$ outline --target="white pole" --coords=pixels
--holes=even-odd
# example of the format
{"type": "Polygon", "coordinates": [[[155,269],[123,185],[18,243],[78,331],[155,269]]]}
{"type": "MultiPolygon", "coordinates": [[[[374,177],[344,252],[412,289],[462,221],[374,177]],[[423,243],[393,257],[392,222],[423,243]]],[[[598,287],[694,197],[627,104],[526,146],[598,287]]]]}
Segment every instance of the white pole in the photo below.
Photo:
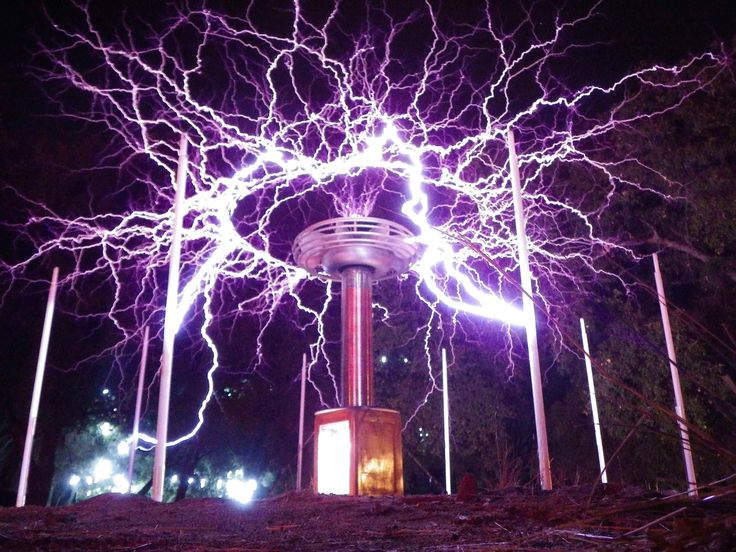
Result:
{"type": "Polygon", "coordinates": [[[128,476],[128,488],[127,492],[131,494],[133,479],[133,472],[134,468],[136,451],[139,439],[139,426],[146,365],[147,361],[149,338],[149,327],[145,325],[143,340],[141,357],[139,371],[139,377],[137,391],[135,408],[129,455],[128,476]]]}
{"type": "Polygon", "coordinates": [[[688,484],[688,494],[692,497],[698,497],[696,477],[690,444],[689,433],[686,423],[686,418],[683,398],[673,339],[671,329],[666,298],[657,254],[655,253],[653,258],[657,291],[669,362],[675,397],[677,421],[679,428],[688,484]]]}
{"type": "Polygon", "coordinates": [[[298,451],[296,485],[297,492],[302,490],[302,473],[303,457],[304,435],[304,423],[305,403],[306,381],[306,376],[307,356],[304,352],[303,357],[301,379],[300,415],[299,422],[298,451]]]}
{"type": "Polygon", "coordinates": [[[580,323],[583,347],[584,348],[586,369],[589,391],[593,419],[600,471],[601,483],[605,484],[608,482],[607,478],[606,465],[603,447],[599,417],[593,377],[592,366],[590,354],[585,323],[583,318],[580,318],[580,323]]]}
{"type": "Polygon", "coordinates": [[[187,135],[183,132],[180,141],[174,208],[172,224],[172,240],[170,252],[169,273],[167,292],[162,355],[160,369],[160,387],[157,418],[156,444],[155,449],[153,472],[152,493],[152,499],[159,502],[163,500],[170,394],[174,341],[177,330],[176,324],[177,316],[180,258],[183,215],[182,209],[186,190],[187,160],[187,135]]]}
{"type": "Polygon", "coordinates": [[[58,267],[54,266],[49,290],[38,358],[27,429],[16,500],[16,506],[21,507],[25,505],[29,472],[32,454],[32,449],[45,370],[49,342],[54,310],[59,271],[58,267]]]}
{"type": "Polygon", "coordinates": [[[443,402],[444,437],[445,469],[445,483],[447,495],[451,495],[451,473],[450,450],[449,406],[447,367],[446,349],[442,348],[442,368],[443,402]]]}
{"type": "Polygon", "coordinates": [[[523,308],[525,320],[533,398],[541,485],[543,490],[552,490],[551,470],[549,456],[540,364],[537,341],[536,322],[532,294],[531,275],[529,265],[527,241],[521,191],[519,168],[513,131],[509,129],[508,136],[509,160],[514,201],[515,218],[519,255],[519,263],[521,282],[523,293],[523,308]]]}

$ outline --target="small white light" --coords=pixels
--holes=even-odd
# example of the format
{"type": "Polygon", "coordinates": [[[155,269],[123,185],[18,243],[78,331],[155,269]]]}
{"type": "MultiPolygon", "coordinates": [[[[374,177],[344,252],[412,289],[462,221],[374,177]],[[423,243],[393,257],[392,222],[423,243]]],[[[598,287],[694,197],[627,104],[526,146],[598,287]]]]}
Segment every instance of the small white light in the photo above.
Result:
{"type": "Polygon", "coordinates": [[[107,437],[113,434],[113,426],[108,422],[102,422],[99,426],[99,431],[102,436],[107,437]]]}
{"type": "Polygon", "coordinates": [[[126,441],[122,441],[118,443],[117,448],[117,454],[120,456],[126,456],[129,454],[130,450],[130,446],[128,442],[126,441]]]}
{"type": "Polygon", "coordinates": [[[237,469],[235,472],[235,476],[238,477],[242,478],[244,476],[244,472],[243,469],[237,469]]]}
{"type": "Polygon", "coordinates": [[[380,362],[383,364],[386,364],[388,360],[388,359],[386,355],[382,355],[380,358],[380,362]]]}
{"type": "Polygon", "coordinates": [[[404,364],[408,364],[409,361],[408,358],[404,357],[403,360],[404,364]]]}
{"type": "Polygon", "coordinates": [[[195,479],[192,477],[191,477],[187,479],[187,483],[190,485],[194,483],[195,479]]]}
{"type": "Polygon", "coordinates": [[[69,482],[68,482],[70,486],[75,487],[80,483],[81,479],[78,475],[74,474],[69,478],[69,482]]]}
{"type": "Polygon", "coordinates": [[[128,481],[126,476],[122,474],[118,473],[113,476],[113,488],[110,490],[114,493],[123,493],[127,492],[128,486],[128,481]]]}
{"type": "Polygon", "coordinates": [[[102,458],[98,459],[93,469],[93,477],[95,482],[103,481],[110,478],[113,472],[113,464],[108,458],[102,458]]]}
{"type": "Polygon", "coordinates": [[[226,485],[226,491],[228,498],[230,498],[244,504],[250,502],[257,487],[257,482],[252,479],[247,481],[237,480],[229,480],[226,485]]]}
{"type": "Polygon", "coordinates": [[[207,484],[207,479],[205,478],[201,478],[199,484],[200,484],[200,488],[203,489],[205,488],[207,484]]]}
{"type": "Polygon", "coordinates": [[[222,489],[224,485],[224,481],[222,479],[218,479],[216,482],[216,488],[217,490],[221,490],[222,489]]]}
{"type": "Polygon", "coordinates": [[[108,388],[104,388],[102,391],[103,396],[104,395],[108,395],[109,394],[109,390],[108,388]]]}
{"type": "Polygon", "coordinates": [[[92,485],[94,481],[92,477],[93,476],[86,476],[85,479],[85,483],[88,485],[92,485]]]}
{"type": "Polygon", "coordinates": [[[172,484],[176,484],[179,480],[178,475],[175,474],[170,477],[170,483],[172,484]]]}

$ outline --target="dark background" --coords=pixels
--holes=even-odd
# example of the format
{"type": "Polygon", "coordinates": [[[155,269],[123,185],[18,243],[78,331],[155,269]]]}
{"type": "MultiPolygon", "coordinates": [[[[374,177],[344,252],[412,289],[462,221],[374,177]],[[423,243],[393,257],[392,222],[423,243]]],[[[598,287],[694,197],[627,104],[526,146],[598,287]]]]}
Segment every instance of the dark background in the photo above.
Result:
{"type": "MultiPolygon", "coordinates": [[[[104,148],[104,137],[93,135],[79,122],[59,115],[60,109],[43,85],[31,76],[32,69],[44,63],[37,44],[52,31],[44,10],[51,9],[60,22],[66,17],[63,3],[32,1],[6,1],[0,27],[0,177],[0,260],[11,263],[29,254],[28,245],[18,238],[12,224],[22,223],[27,214],[16,194],[64,205],[71,210],[83,200],[91,178],[106,180],[112,186],[116,182],[113,170],[84,175],[72,174],[72,169],[94,165],[97,152],[104,148]]],[[[595,48],[579,53],[579,82],[607,84],[627,71],[652,63],[670,64],[730,41],[736,34],[736,4],[729,2],[641,1],[602,1],[592,22],[579,30],[579,42],[599,42],[595,48]]],[[[0,479],[6,493],[11,493],[17,473],[11,458],[19,458],[18,443],[22,443],[46,295],[45,274],[33,274],[39,281],[16,284],[7,295],[10,282],[4,269],[0,279],[3,302],[0,314],[0,428],[12,437],[15,448],[8,451],[0,479]]],[[[40,426],[46,429],[36,454],[52,454],[68,423],[95,412],[106,413],[109,403],[79,403],[74,397],[95,397],[103,386],[119,383],[114,370],[109,370],[110,359],[103,357],[70,374],[76,362],[64,354],[70,348],[78,355],[92,355],[110,342],[96,322],[73,319],[58,311],[42,405],[40,426]]],[[[299,390],[292,376],[300,362],[300,351],[291,347],[288,333],[272,343],[281,352],[285,368],[265,375],[233,376],[233,380],[253,391],[250,409],[230,417],[221,409],[223,424],[219,430],[222,440],[228,441],[227,428],[232,428],[241,439],[270,438],[286,425],[288,438],[274,446],[270,469],[277,471],[292,463],[295,453],[289,442],[295,429],[293,414],[299,390]],[[238,417],[256,418],[267,430],[259,432],[238,417]]],[[[131,13],[154,18],[161,9],[148,2],[125,2],[131,13]]],[[[43,503],[43,483],[50,481],[51,473],[45,473],[31,499],[43,503]]],[[[493,4],[497,10],[518,13],[518,3],[493,4]]],[[[197,397],[202,392],[196,382],[180,392],[197,397]]],[[[269,463],[256,452],[251,452],[251,462],[269,463]]],[[[317,409],[316,397],[310,396],[311,410],[317,409]]],[[[154,345],[150,357],[156,359],[160,353],[154,345]]],[[[446,3],[461,11],[464,3],[446,3]]],[[[109,297],[101,295],[95,299],[102,305],[109,297]]],[[[110,23],[114,24],[116,14],[110,14],[110,23]]]]}

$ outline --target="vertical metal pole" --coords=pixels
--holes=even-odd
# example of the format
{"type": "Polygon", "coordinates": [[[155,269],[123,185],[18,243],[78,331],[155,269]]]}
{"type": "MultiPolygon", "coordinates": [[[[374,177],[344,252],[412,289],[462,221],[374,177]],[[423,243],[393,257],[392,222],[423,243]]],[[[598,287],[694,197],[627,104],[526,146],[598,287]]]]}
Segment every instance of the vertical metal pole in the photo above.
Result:
{"type": "Polygon", "coordinates": [[[447,494],[451,495],[451,473],[450,450],[449,404],[446,349],[442,348],[442,374],[443,396],[443,410],[444,432],[445,473],[445,484],[447,494]]]}
{"type": "Polygon", "coordinates": [[[149,327],[145,326],[142,346],[142,350],[139,371],[139,377],[137,391],[135,408],[129,455],[128,474],[128,488],[127,492],[130,493],[132,489],[134,467],[136,451],[139,439],[139,426],[146,366],[147,362],[149,339],[149,327]]]}
{"type": "Polygon", "coordinates": [[[543,490],[552,490],[551,470],[549,456],[542,384],[536,329],[536,322],[532,294],[531,275],[529,265],[527,241],[521,191],[519,168],[513,131],[508,130],[508,141],[510,172],[514,203],[516,228],[519,253],[519,263],[521,282],[523,293],[523,308],[525,320],[534,408],[540,477],[541,485],[543,490]]]}
{"type": "Polygon", "coordinates": [[[598,410],[593,377],[592,366],[590,354],[585,323],[583,318],[580,318],[580,323],[582,340],[585,356],[586,369],[590,398],[594,427],[600,470],[601,483],[605,484],[609,481],[607,479],[606,464],[604,454],[598,410]]]}
{"type": "Polygon", "coordinates": [[[41,340],[38,357],[27,428],[16,500],[16,506],[21,507],[25,505],[29,472],[32,454],[32,450],[45,370],[49,342],[54,310],[59,271],[58,267],[54,267],[52,273],[46,308],[41,340]]]}
{"type": "Polygon", "coordinates": [[[362,266],[348,266],[341,271],[342,343],[342,395],[343,406],[371,406],[373,402],[372,329],[372,279],[370,269],[362,266]]]}
{"type": "Polygon", "coordinates": [[[302,490],[302,476],[304,436],[304,424],[305,402],[306,378],[307,356],[304,352],[303,357],[301,379],[300,415],[299,422],[298,450],[296,487],[297,492],[302,490]]]}
{"type": "Polygon", "coordinates": [[[692,497],[698,497],[697,484],[688,430],[686,423],[684,403],[677,364],[676,356],[669,318],[666,298],[657,253],[653,257],[656,284],[661,315],[670,367],[676,405],[677,423],[679,428],[688,484],[688,494],[692,497]]]}
{"type": "Polygon", "coordinates": [[[180,259],[183,216],[182,210],[186,189],[187,159],[187,135],[183,132],[180,141],[174,208],[172,224],[172,240],[170,252],[169,269],[164,329],[163,346],[160,369],[160,387],[157,418],[157,429],[153,471],[152,494],[152,499],[159,502],[163,500],[169,410],[174,341],[177,330],[176,324],[177,316],[180,259]]]}

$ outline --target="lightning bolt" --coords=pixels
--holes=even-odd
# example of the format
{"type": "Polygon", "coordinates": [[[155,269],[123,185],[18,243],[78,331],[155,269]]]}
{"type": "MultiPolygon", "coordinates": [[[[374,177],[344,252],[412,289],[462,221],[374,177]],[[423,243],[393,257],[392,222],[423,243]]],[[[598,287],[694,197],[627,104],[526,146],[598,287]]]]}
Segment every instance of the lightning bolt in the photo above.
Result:
{"type": "Polygon", "coordinates": [[[454,327],[468,316],[500,321],[508,327],[522,324],[519,291],[511,284],[517,269],[513,206],[505,137],[510,128],[517,132],[535,289],[548,312],[564,308],[566,291],[581,291],[588,280],[604,276],[626,283],[601,267],[600,259],[614,251],[633,257],[634,253],[602,230],[599,221],[623,191],[671,198],[676,182],[630,155],[611,156],[613,138],[642,120],[667,114],[706,86],[727,66],[724,55],[707,52],[676,66],[655,65],[626,74],[609,83],[569,88],[564,77],[575,64],[573,32],[595,18],[595,7],[580,13],[556,13],[542,30],[534,7],[513,26],[494,16],[489,2],[464,18],[426,1],[411,11],[367,4],[359,9],[340,2],[317,8],[294,1],[287,10],[268,12],[267,3],[256,3],[235,15],[187,4],[155,22],[126,17],[116,33],[110,33],[86,4],[72,3],[69,15],[53,22],[53,31],[43,48],[45,63],[35,71],[68,115],[107,133],[111,144],[100,155],[101,166],[119,170],[118,208],[100,208],[93,189],[89,209],[72,216],[19,194],[34,213],[27,222],[13,228],[33,244],[33,254],[2,267],[18,282],[52,253],[66,255],[70,269],[62,282],[65,293],[84,296],[85,290],[103,285],[113,290],[113,301],[105,312],[78,314],[109,318],[121,339],[109,352],[118,353],[146,326],[160,327],[171,226],[178,135],[188,133],[190,154],[182,243],[182,287],[179,294],[176,327],[196,330],[212,358],[206,395],[200,404],[194,429],[168,443],[174,446],[195,434],[203,423],[224,342],[212,328],[248,316],[261,328],[250,369],[266,369],[262,340],[278,312],[290,312],[292,322],[311,338],[309,376],[324,405],[337,398],[337,381],[328,356],[325,318],[335,291],[294,265],[289,255],[292,239],[307,225],[332,216],[381,216],[411,226],[421,253],[409,277],[426,323],[416,331],[426,353],[430,386],[419,407],[437,387],[433,375],[439,320],[454,327]],[[630,108],[637,96],[667,89],[670,101],[640,112],[630,108]],[[559,181],[562,170],[574,165],[591,184],[588,193],[559,181]],[[327,373],[330,390],[321,389],[318,374],[327,373]],[[631,174],[646,174],[646,182],[632,178],[631,174]]]}

